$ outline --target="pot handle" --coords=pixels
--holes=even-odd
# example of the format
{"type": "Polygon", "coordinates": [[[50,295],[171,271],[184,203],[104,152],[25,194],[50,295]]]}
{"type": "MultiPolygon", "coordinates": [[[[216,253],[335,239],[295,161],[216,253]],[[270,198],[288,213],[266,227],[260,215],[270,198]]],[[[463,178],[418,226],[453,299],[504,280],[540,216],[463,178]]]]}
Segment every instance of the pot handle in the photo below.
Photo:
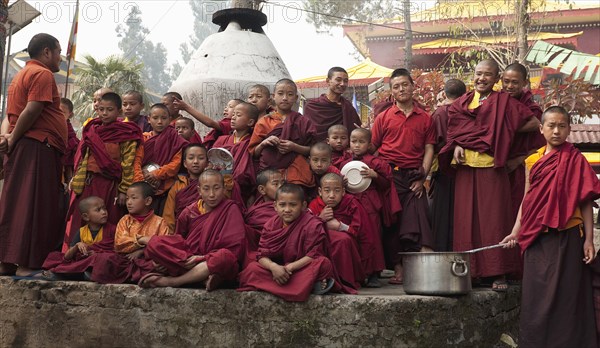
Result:
{"type": "Polygon", "coordinates": [[[466,261],[462,260],[454,260],[456,261],[452,261],[451,271],[453,274],[454,275],[458,277],[463,277],[467,275],[469,271],[468,268],[466,261]],[[457,272],[457,265],[461,265],[464,269],[461,273],[457,272]]]}

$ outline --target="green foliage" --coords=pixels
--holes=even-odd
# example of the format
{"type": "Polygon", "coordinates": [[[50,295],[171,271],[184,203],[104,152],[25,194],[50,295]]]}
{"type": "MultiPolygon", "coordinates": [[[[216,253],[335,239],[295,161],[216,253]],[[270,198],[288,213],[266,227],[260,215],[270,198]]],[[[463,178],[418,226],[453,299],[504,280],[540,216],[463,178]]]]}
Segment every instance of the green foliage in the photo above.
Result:
{"type": "Polygon", "coordinates": [[[553,105],[560,105],[566,108],[571,115],[572,123],[584,123],[587,118],[591,118],[600,113],[600,92],[598,88],[586,82],[582,79],[574,79],[569,76],[562,83],[558,80],[554,79],[543,85],[541,89],[544,93],[541,105],[543,110],[553,105]]]}
{"type": "Polygon", "coordinates": [[[79,67],[75,71],[76,84],[81,88],[73,93],[74,113],[82,122],[88,118],[93,116],[93,110],[92,101],[94,92],[103,87],[107,87],[121,95],[128,90],[134,90],[141,91],[144,96],[144,100],[149,100],[145,92],[144,84],[142,82],[142,64],[137,64],[132,60],[117,56],[110,56],[103,61],[99,61],[87,54],[83,59],[86,65],[79,67]]]}
{"type": "Polygon", "coordinates": [[[150,31],[142,25],[141,12],[137,6],[132,6],[125,26],[120,24],[117,26],[116,30],[121,39],[118,44],[125,58],[131,59],[138,64],[143,64],[142,73],[143,80],[149,90],[159,93],[165,93],[170,86],[172,82],[167,66],[167,54],[166,49],[162,43],[155,44],[146,38],[150,31]]]}
{"type": "Polygon", "coordinates": [[[318,29],[325,29],[343,24],[352,24],[352,21],[343,20],[342,18],[347,18],[360,21],[385,23],[381,20],[385,18],[391,21],[395,18],[402,15],[402,2],[395,0],[350,0],[346,1],[336,0],[309,0],[304,3],[304,9],[307,10],[307,21],[312,24],[318,29]]]}

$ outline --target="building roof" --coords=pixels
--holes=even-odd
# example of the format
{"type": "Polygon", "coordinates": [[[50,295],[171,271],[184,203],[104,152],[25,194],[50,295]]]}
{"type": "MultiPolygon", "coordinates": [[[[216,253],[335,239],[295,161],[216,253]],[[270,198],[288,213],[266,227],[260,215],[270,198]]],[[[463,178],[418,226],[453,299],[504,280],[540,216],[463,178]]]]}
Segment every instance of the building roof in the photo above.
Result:
{"type": "MultiPolygon", "coordinates": [[[[427,42],[416,44],[412,46],[414,54],[445,54],[450,53],[460,48],[478,47],[484,44],[499,45],[516,42],[516,35],[500,35],[498,36],[485,36],[478,39],[472,39],[442,38],[427,42]]],[[[568,43],[576,45],[577,37],[582,35],[583,31],[573,33],[553,33],[541,32],[532,34],[528,36],[528,41],[533,42],[538,40],[542,40],[554,44],[563,44],[568,43]]]]}
{"type": "MultiPolygon", "coordinates": [[[[388,78],[394,70],[375,63],[368,58],[364,60],[364,61],[357,65],[346,69],[350,81],[349,85],[363,85],[371,83],[381,78],[388,78]]],[[[323,87],[327,84],[325,81],[327,77],[325,74],[317,76],[300,79],[295,81],[298,85],[299,88],[308,88],[323,87]]]]}
{"type": "Polygon", "coordinates": [[[573,124],[571,127],[571,131],[567,141],[577,145],[596,145],[600,147],[600,124],[573,124]]]}
{"type": "MultiPolygon", "coordinates": [[[[24,67],[26,62],[30,60],[29,54],[26,52],[19,52],[12,55],[11,58],[11,65],[17,72],[24,67]]],[[[61,55],[62,60],[60,66],[60,72],[54,73],[55,79],[57,84],[63,84],[66,82],[67,74],[67,61],[66,57],[61,55]]],[[[74,83],[74,74],[76,69],[86,65],[85,63],[79,61],[75,61],[74,67],[71,67],[72,71],[70,76],[69,74],[69,84],[74,83]]]]}

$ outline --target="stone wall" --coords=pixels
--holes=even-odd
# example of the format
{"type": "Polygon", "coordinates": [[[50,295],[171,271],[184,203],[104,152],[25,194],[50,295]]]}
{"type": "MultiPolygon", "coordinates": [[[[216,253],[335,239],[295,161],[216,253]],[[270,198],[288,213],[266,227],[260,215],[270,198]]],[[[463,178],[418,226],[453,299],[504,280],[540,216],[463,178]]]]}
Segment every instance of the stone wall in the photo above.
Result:
{"type": "Polygon", "coordinates": [[[502,333],[513,332],[518,321],[519,289],[513,287],[506,295],[478,289],[467,296],[453,298],[395,295],[401,291],[396,287],[379,294],[312,296],[307,303],[287,303],[268,294],[256,292],[238,293],[232,290],[222,290],[210,293],[192,289],[141,289],[134,285],[101,285],[83,282],[16,281],[6,277],[0,277],[0,347],[246,347],[492,347],[497,344],[502,333]]]}

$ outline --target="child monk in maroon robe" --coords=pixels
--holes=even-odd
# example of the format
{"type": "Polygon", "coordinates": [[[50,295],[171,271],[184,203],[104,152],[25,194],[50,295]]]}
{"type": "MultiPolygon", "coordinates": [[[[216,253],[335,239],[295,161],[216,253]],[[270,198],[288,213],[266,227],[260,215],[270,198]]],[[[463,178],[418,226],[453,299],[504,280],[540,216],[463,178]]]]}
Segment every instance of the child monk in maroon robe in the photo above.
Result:
{"type": "Polygon", "coordinates": [[[79,233],[75,235],[70,247],[66,253],[56,252],[50,253],[43,264],[42,268],[47,270],[40,275],[42,279],[52,280],[63,275],[71,276],[81,274],[93,267],[96,253],[109,252],[113,252],[114,244],[115,226],[108,223],[108,219],[107,210],[104,202],[100,197],[92,196],[84,199],[79,202],[79,211],[82,218],[87,224],[80,229],[79,233]]]}
{"type": "Polygon", "coordinates": [[[255,251],[257,250],[261,232],[266,222],[277,215],[274,205],[275,197],[277,190],[284,182],[283,177],[279,171],[272,169],[267,169],[258,174],[256,179],[258,196],[251,206],[247,210],[244,214],[244,219],[247,226],[247,233],[248,251],[255,251]]]}
{"type": "MultiPolygon", "coordinates": [[[[545,138],[535,129],[529,132],[519,133],[516,134],[511,150],[511,154],[512,158],[507,162],[507,167],[511,189],[511,196],[513,215],[516,218],[524,194],[525,180],[525,171],[524,160],[534,151],[545,145],[545,138]]],[[[528,84],[528,77],[527,68],[519,63],[514,63],[507,66],[502,75],[502,90],[506,92],[529,108],[537,119],[541,120],[542,111],[540,107],[533,99],[533,94],[527,89],[525,89],[528,84]]]]}
{"type": "Polygon", "coordinates": [[[114,252],[96,254],[91,275],[92,280],[99,283],[116,283],[137,282],[145,274],[151,271],[154,267],[151,261],[144,258],[144,251],[150,238],[155,235],[171,235],[172,233],[165,221],[159,216],[155,215],[151,207],[152,203],[153,188],[147,182],[135,182],[127,189],[127,207],[129,214],[125,215],[117,224],[114,241],[114,252]]]}
{"type": "Polygon", "coordinates": [[[259,119],[265,116],[273,111],[272,104],[271,94],[268,87],[261,84],[256,84],[249,88],[248,93],[247,102],[252,104],[258,108],[259,114],[259,119]]]}
{"type": "Polygon", "coordinates": [[[349,137],[348,130],[345,126],[341,125],[333,125],[328,129],[327,138],[327,143],[331,146],[332,150],[331,159],[331,164],[341,171],[343,165],[342,163],[352,159],[352,155],[349,151],[349,137]]]}
{"type": "Polygon", "coordinates": [[[194,121],[188,118],[184,117],[180,117],[175,120],[175,124],[174,126],[177,131],[179,135],[192,144],[196,143],[197,144],[202,144],[202,139],[198,133],[196,132],[195,127],[194,121]]]}
{"type": "Polygon", "coordinates": [[[144,143],[143,150],[143,154],[138,155],[134,164],[136,181],[145,181],[151,184],[155,189],[155,194],[153,200],[153,208],[156,214],[161,216],[166,202],[168,192],[175,182],[182,162],[182,150],[188,143],[186,140],[179,136],[174,127],[169,125],[170,120],[168,110],[163,104],[154,104],[150,110],[149,121],[153,129],[151,133],[143,133],[147,138],[144,143]],[[158,165],[159,169],[149,170],[145,168],[150,164],[158,165]]]}
{"type": "MultiPolygon", "coordinates": [[[[322,221],[306,211],[306,203],[303,190],[300,186],[292,184],[285,184],[277,190],[275,206],[278,216],[273,218],[266,223],[261,234],[256,261],[251,262],[240,274],[240,286],[237,291],[266,291],[287,301],[299,302],[306,301],[311,293],[324,294],[334,287],[335,272],[327,251],[327,237],[322,221]]],[[[341,289],[340,285],[336,284],[337,291],[341,289]]]]}
{"type": "Polygon", "coordinates": [[[191,143],[184,148],[183,153],[183,166],[186,171],[186,175],[180,174],[174,184],[169,191],[163,212],[163,217],[173,232],[177,221],[180,214],[186,207],[199,199],[199,194],[197,189],[199,176],[208,166],[207,152],[203,145],[196,143],[191,143]]]}
{"type": "MultiPolygon", "coordinates": [[[[309,159],[310,169],[313,175],[315,183],[319,183],[324,174],[330,173],[341,174],[339,169],[331,164],[332,148],[324,142],[320,142],[311,146],[310,150],[309,159]]],[[[318,196],[318,187],[312,187],[310,188],[305,188],[307,201],[311,202],[313,200],[318,196]]]]}
{"type": "Polygon", "coordinates": [[[361,125],[361,120],[354,107],[351,102],[344,98],[343,94],[346,90],[348,86],[348,74],[345,69],[338,67],[332,67],[328,72],[326,81],[329,87],[327,93],[322,95],[318,98],[311,99],[306,102],[303,109],[304,115],[314,123],[317,131],[315,137],[315,141],[326,141],[328,130],[331,126],[336,124],[345,126],[347,130],[352,130],[361,125]]]}
{"type": "Polygon", "coordinates": [[[73,175],[75,162],[75,155],[80,141],[79,141],[70,120],[74,116],[73,111],[73,103],[67,98],[61,98],[60,109],[64,113],[67,124],[68,136],[67,143],[67,147],[65,152],[62,158],[62,163],[64,167],[63,174],[63,182],[67,184],[69,183],[73,175]]]}
{"type": "MultiPolygon", "coordinates": [[[[224,148],[231,152],[234,162],[232,177],[239,187],[242,199],[240,203],[244,207],[255,186],[255,171],[252,156],[248,150],[249,141],[252,133],[252,129],[259,116],[259,109],[251,103],[243,102],[234,107],[231,119],[232,133],[228,135],[222,135],[216,140],[213,146],[215,148],[224,148]]],[[[237,195],[231,195],[233,199],[237,195]]]]}
{"type": "Polygon", "coordinates": [[[249,150],[259,162],[259,171],[269,168],[281,170],[287,182],[294,183],[307,187],[315,187],[315,182],[306,160],[316,132],[315,127],[309,119],[291,109],[294,105],[298,98],[297,87],[293,81],[288,79],[281,79],[276,83],[273,96],[276,106],[276,111],[259,119],[250,138],[249,150]]]}
{"type": "Polygon", "coordinates": [[[325,222],[331,246],[331,259],[342,281],[358,290],[368,275],[379,272],[383,266],[383,259],[376,260],[375,256],[381,258],[381,254],[375,255],[375,244],[380,241],[378,233],[370,223],[368,214],[358,200],[351,195],[345,193],[343,178],[339,174],[330,173],[324,175],[320,183],[319,196],[309,204],[309,210],[325,222]]]}
{"type": "Polygon", "coordinates": [[[72,236],[76,234],[82,226],[80,214],[76,208],[80,200],[90,196],[99,196],[107,205],[109,223],[116,225],[124,213],[124,208],[126,200],[126,192],[134,177],[133,165],[137,149],[142,140],[141,130],[133,123],[116,121],[121,114],[121,99],[117,94],[110,92],[102,96],[98,106],[99,117],[88,122],[83,130],[82,137],[76,156],[76,171],[70,185],[72,192],[63,247],[65,252],[70,244],[72,236]]]}
{"type": "Polygon", "coordinates": [[[548,144],[526,160],[527,170],[526,193],[512,232],[500,242],[512,247],[518,242],[524,258],[519,339],[519,347],[597,347],[593,296],[590,269],[585,265],[592,263],[595,257],[593,238],[593,201],[600,197],[600,181],[587,161],[575,147],[566,141],[570,131],[570,117],[567,111],[559,106],[552,106],[544,112],[540,129],[548,144]]]}
{"type": "Polygon", "coordinates": [[[172,103],[177,109],[185,111],[205,126],[211,129],[204,137],[203,141],[203,145],[209,150],[213,147],[215,142],[220,135],[228,135],[232,132],[231,123],[231,117],[233,113],[233,109],[244,100],[236,99],[230,100],[225,107],[223,113],[223,119],[217,121],[206,115],[180,99],[175,98],[172,103]]]}
{"type": "Polygon", "coordinates": [[[350,149],[353,157],[341,163],[342,166],[353,160],[362,161],[368,166],[361,171],[362,176],[366,178],[371,178],[371,184],[365,191],[353,194],[365,209],[369,217],[369,223],[372,227],[374,232],[373,237],[373,245],[374,249],[373,260],[373,272],[368,274],[369,278],[366,287],[380,287],[381,285],[378,279],[378,275],[385,267],[385,263],[383,247],[381,239],[382,227],[382,218],[387,228],[396,222],[397,214],[402,210],[400,202],[394,186],[391,167],[382,160],[368,153],[368,150],[371,145],[371,133],[368,129],[358,128],[353,130],[350,136],[350,149]]]}
{"type": "Polygon", "coordinates": [[[235,280],[238,274],[239,266],[243,259],[245,250],[245,227],[241,211],[233,201],[226,199],[223,176],[217,171],[209,169],[200,174],[199,187],[201,199],[187,207],[179,217],[177,225],[176,235],[172,236],[151,238],[146,249],[146,257],[150,259],[157,265],[156,272],[147,274],[140,280],[139,285],[143,287],[177,287],[187,284],[200,283],[205,282],[207,291],[215,290],[224,282],[231,282],[235,280]]]}
{"type": "MultiPolygon", "coordinates": [[[[484,60],[476,66],[474,78],[475,90],[464,95],[451,105],[449,112],[447,143],[438,156],[441,170],[450,171],[455,167],[454,250],[463,251],[495,244],[505,236],[506,231],[510,229],[513,221],[508,173],[505,167],[508,159],[513,157],[510,152],[517,132],[528,132],[539,126],[539,122],[528,108],[507,93],[493,91],[493,87],[499,79],[499,69],[496,61],[484,60]]],[[[508,287],[505,275],[519,273],[521,269],[518,253],[513,250],[503,250],[496,249],[472,255],[470,273],[473,278],[487,278],[492,281],[492,289],[496,291],[506,291],[508,287]]]]}

